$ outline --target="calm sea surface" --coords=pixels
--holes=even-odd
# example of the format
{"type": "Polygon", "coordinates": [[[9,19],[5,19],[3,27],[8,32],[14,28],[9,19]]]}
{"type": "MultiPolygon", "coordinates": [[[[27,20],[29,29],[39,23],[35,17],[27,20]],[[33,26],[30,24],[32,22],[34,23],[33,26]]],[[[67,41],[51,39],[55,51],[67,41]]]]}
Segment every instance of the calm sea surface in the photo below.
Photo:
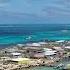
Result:
{"type": "Polygon", "coordinates": [[[0,26],[0,45],[5,45],[5,46],[9,44],[13,44],[22,43],[31,42],[29,41],[34,42],[41,41],[49,39],[47,40],[70,40],[70,25],[68,24],[3,24],[1,25],[0,26]]]}

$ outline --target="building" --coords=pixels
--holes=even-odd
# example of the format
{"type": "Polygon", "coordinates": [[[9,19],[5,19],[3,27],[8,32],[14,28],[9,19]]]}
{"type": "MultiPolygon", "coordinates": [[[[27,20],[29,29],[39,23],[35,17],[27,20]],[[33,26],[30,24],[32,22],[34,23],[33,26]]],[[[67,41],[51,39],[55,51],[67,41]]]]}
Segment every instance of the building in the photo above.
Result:
{"type": "Polygon", "coordinates": [[[12,59],[11,60],[11,61],[19,64],[29,64],[31,60],[28,58],[14,58],[12,59]]]}

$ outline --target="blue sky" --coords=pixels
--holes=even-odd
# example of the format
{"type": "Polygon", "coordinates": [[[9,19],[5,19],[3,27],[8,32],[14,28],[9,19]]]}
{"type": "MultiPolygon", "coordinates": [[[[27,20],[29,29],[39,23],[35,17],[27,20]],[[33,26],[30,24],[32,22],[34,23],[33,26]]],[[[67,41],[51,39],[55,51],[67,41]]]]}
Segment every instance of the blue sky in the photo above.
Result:
{"type": "Polygon", "coordinates": [[[22,24],[26,23],[24,24],[29,23],[70,23],[70,0],[0,0],[0,24],[7,24],[7,23],[11,24],[24,23],[22,24]]]}

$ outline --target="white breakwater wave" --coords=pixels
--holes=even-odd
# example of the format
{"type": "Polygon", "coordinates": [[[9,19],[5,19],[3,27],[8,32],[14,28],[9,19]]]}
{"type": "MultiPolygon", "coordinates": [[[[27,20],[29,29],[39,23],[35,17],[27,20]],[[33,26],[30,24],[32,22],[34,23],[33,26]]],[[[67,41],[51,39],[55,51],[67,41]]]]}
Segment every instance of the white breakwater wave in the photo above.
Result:
{"type": "Polygon", "coordinates": [[[70,30],[61,30],[61,32],[68,32],[70,30]]]}

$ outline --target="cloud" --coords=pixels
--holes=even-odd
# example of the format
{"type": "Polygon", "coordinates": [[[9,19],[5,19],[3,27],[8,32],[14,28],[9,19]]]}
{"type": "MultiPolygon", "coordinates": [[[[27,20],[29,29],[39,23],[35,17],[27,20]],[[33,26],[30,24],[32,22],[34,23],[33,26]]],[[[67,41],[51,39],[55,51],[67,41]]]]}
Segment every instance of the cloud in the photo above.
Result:
{"type": "Polygon", "coordinates": [[[3,17],[4,19],[7,18],[11,21],[15,19],[16,21],[20,21],[22,18],[23,23],[25,19],[26,22],[27,20],[31,22],[31,21],[34,22],[32,21],[36,22],[40,22],[38,21],[43,22],[49,22],[50,23],[60,21],[61,22],[65,22],[63,21],[68,22],[70,22],[69,17],[70,19],[70,0],[0,0],[0,11],[2,11],[3,13],[0,12],[0,18],[3,17]]]}
{"type": "Polygon", "coordinates": [[[11,0],[0,0],[0,3],[6,3],[10,1],[11,0]]]}
{"type": "Polygon", "coordinates": [[[58,1],[53,0],[55,1],[52,3],[50,3],[44,7],[41,11],[43,12],[41,12],[43,16],[44,13],[45,17],[58,17],[56,18],[61,17],[63,16],[64,18],[64,16],[67,17],[68,16],[69,18],[70,14],[70,1],[66,0],[68,1],[64,0],[56,0],[58,1]]]}
{"type": "Polygon", "coordinates": [[[4,7],[9,4],[10,0],[0,0],[0,7],[4,7]]]}

